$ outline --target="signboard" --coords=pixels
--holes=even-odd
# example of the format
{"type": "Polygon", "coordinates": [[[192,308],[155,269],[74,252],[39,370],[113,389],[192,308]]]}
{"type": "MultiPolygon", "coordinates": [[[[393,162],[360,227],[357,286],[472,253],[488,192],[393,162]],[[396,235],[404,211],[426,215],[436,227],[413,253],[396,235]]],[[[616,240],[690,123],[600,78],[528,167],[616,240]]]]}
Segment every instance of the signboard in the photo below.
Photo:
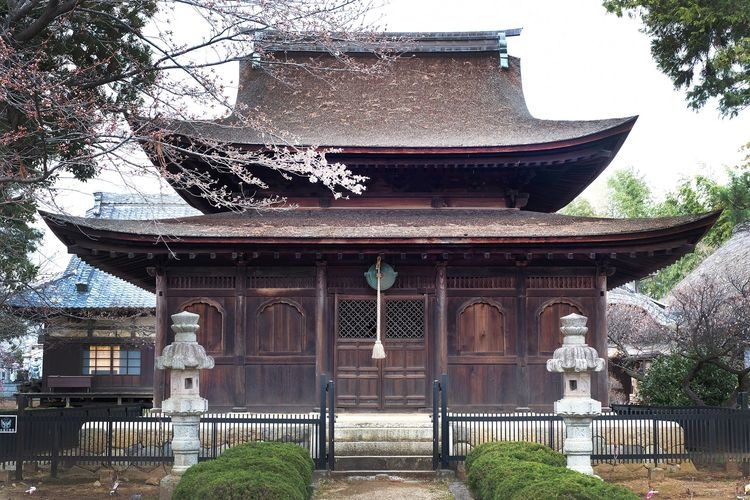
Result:
{"type": "Polygon", "coordinates": [[[17,415],[0,415],[0,433],[17,433],[17,415]]]}

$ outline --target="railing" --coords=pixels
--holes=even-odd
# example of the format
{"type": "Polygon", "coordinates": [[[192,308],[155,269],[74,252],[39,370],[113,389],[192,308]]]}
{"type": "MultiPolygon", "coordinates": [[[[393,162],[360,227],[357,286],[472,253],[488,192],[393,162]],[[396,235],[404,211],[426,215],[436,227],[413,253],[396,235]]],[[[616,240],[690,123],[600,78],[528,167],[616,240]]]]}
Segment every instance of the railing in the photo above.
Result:
{"type": "MultiPolygon", "coordinates": [[[[148,465],[168,464],[174,461],[171,445],[172,433],[171,419],[163,414],[145,411],[142,406],[122,406],[112,407],[20,410],[17,415],[17,433],[0,434],[0,462],[16,462],[16,480],[22,480],[23,462],[49,463],[52,477],[56,477],[60,464],[131,464],[148,465]]],[[[270,441],[295,443],[309,450],[317,469],[334,469],[334,383],[321,376],[320,385],[320,412],[289,414],[255,414],[235,413],[202,415],[200,423],[200,461],[216,458],[226,449],[237,444],[254,441],[270,441]]]]}
{"type": "MultiPolygon", "coordinates": [[[[593,445],[592,463],[627,463],[648,461],[655,464],[667,462],[676,463],[688,460],[698,463],[731,461],[750,462],[750,411],[727,408],[684,407],[657,407],[615,406],[615,412],[603,414],[594,418],[592,423],[593,445]]],[[[448,411],[447,376],[443,375],[440,381],[433,382],[433,468],[446,468],[452,463],[463,461],[467,450],[476,445],[490,441],[527,441],[543,443],[561,452],[564,438],[564,425],[561,417],[548,413],[461,413],[448,411]]]]}

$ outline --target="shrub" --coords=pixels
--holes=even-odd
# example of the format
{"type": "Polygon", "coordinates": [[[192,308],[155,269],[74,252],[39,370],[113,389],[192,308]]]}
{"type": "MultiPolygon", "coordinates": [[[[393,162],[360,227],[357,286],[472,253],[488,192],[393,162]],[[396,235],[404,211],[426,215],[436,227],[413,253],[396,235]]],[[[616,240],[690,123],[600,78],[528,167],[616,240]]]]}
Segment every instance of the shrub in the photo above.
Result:
{"type": "Polygon", "coordinates": [[[236,446],[214,460],[199,463],[189,468],[176,487],[172,498],[176,500],[193,500],[211,498],[231,499],[296,500],[310,499],[312,492],[311,488],[313,464],[305,449],[293,444],[255,442],[236,446]]]}
{"type": "MultiPolygon", "coordinates": [[[[680,355],[664,355],[658,357],[645,374],[643,381],[639,383],[639,395],[643,404],[652,405],[683,406],[696,404],[682,388],[682,382],[694,364],[692,360],[680,355]]],[[[720,406],[728,400],[736,387],[736,376],[713,365],[705,365],[689,383],[690,387],[703,401],[707,406],[720,406]]]]}
{"type": "Polygon", "coordinates": [[[548,477],[554,477],[562,474],[567,470],[559,467],[538,463],[522,461],[509,457],[491,453],[487,453],[473,461],[471,468],[467,470],[468,474],[468,485],[477,498],[487,500],[499,498],[505,499],[511,497],[514,493],[523,488],[531,482],[548,477]]]}
{"type": "Polygon", "coordinates": [[[566,457],[562,454],[553,450],[548,447],[538,443],[507,441],[502,442],[491,442],[485,443],[474,448],[470,451],[465,461],[465,466],[468,471],[473,462],[480,457],[489,453],[496,454],[513,458],[517,460],[540,463],[553,466],[566,467],[566,457]]]}
{"type": "Polygon", "coordinates": [[[273,456],[291,465],[304,477],[312,478],[312,474],[314,469],[314,465],[306,449],[294,444],[273,442],[254,442],[233,447],[226,450],[219,458],[226,460],[238,458],[244,460],[257,457],[266,457],[273,456]]]}
{"type": "Polygon", "coordinates": [[[553,478],[544,478],[533,482],[520,489],[512,497],[505,497],[514,500],[525,500],[535,498],[542,498],[546,500],[598,500],[602,499],[613,500],[636,500],[640,497],[626,488],[620,485],[609,484],[599,479],[566,469],[566,472],[553,478]]]}
{"type": "Polygon", "coordinates": [[[523,500],[533,498],[542,498],[556,500],[632,500],[640,498],[622,486],[609,484],[595,478],[565,468],[566,459],[564,455],[537,443],[515,442],[494,442],[481,445],[473,449],[466,458],[466,466],[469,487],[476,498],[482,500],[509,499],[523,500]]]}

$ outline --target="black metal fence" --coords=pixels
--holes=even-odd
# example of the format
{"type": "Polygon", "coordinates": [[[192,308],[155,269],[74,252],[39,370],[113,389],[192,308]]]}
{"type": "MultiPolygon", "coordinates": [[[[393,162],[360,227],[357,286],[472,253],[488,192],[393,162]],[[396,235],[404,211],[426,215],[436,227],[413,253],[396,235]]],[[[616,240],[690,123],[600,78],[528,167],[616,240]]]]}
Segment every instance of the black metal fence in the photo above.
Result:
{"type": "MultiPolygon", "coordinates": [[[[623,405],[613,407],[614,411],[595,417],[592,422],[593,446],[592,463],[632,463],[636,462],[677,463],[688,460],[697,463],[718,463],[727,461],[750,462],[750,411],[741,409],[694,407],[644,407],[623,405]]],[[[433,467],[447,468],[452,463],[463,461],[469,448],[490,441],[527,441],[543,443],[561,452],[563,444],[565,428],[562,418],[553,414],[529,413],[461,413],[448,411],[447,376],[443,375],[440,381],[433,381],[433,467]]]]}
{"type": "MultiPolygon", "coordinates": [[[[174,459],[171,446],[172,432],[171,419],[165,415],[151,412],[138,405],[130,406],[18,410],[16,433],[0,434],[0,462],[16,462],[16,479],[21,480],[23,462],[49,463],[52,477],[56,477],[59,465],[124,464],[153,465],[172,463],[174,459]]],[[[309,450],[316,467],[320,469],[333,468],[334,382],[320,378],[320,410],[314,413],[272,414],[227,413],[202,415],[200,422],[200,444],[199,461],[216,458],[226,449],[237,444],[254,441],[270,441],[295,443],[309,450]]]]}

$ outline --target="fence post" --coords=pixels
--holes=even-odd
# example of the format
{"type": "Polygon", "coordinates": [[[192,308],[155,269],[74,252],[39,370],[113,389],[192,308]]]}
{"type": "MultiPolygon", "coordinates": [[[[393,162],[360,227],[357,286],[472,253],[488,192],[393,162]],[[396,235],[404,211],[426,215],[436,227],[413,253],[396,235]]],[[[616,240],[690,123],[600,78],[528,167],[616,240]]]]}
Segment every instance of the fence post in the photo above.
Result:
{"type": "Polygon", "coordinates": [[[739,408],[743,410],[748,410],[748,393],[744,391],[742,391],[737,394],[739,408]]]}
{"type": "Polygon", "coordinates": [[[329,403],[329,409],[328,407],[329,414],[328,421],[329,426],[328,433],[328,470],[335,470],[334,430],[335,414],[335,382],[331,379],[327,385],[328,389],[329,403]]]}
{"type": "Polygon", "coordinates": [[[327,376],[324,372],[319,378],[320,400],[320,406],[318,436],[318,455],[316,459],[316,469],[322,469],[327,462],[326,435],[326,420],[327,410],[326,406],[327,376]]]}
{"type": "Polygon", "coordinates": [[[652,428],[653,436],[652,443],[654,468],[658,467],[658,451],[659,441],[658,422],[657,415],[652,415],[652,428]]]}
{"type": "Polygon", "coordinates": [[[556,419],[555,421],[554,418],[548,421],[549,425],[549,442],[548,444],[550,448],[555,449],[554,442],[555,431],[556,419]]]}
{"type": "Polygon", "coordinates": [[[439,466],[440,447],[439,442],[439,423],[438,400],[440,393],[440,382],[434,379],[433,384],[432,411],[433,435],[433,453],[432,466],[433,470],[437,470],[439,466]]]}
{"type": "Polygon", "coordinates": [[[441,376],[441,388],[442,392],[441,405],[441,463],[440,465],[442,469],[448,469],[449,441],[449,425],[447,412],[448,386],[448,375],[444,372],[441,376]]]}
{"type": "Polygon", "coordinates": [[[53,434],[51,456],[51,466],[50,473],[52,478],[57,478],[57,472],[59,459],[60,435],[60,421],[55,422],[51,422],[53,429],[53,434]]]}
{"type": "Polygon", "coordinates": [[[108,467],[112,467],[113,445],[113,430],[111,410],[109,407],[107,410],[107,461],[108,467]]]}
{"type": "Polygon", "coordinates": [[[217,444],[218,436],[218,421],[214,418],[211,423],[212,423],[212,451],[211,449],[212,457],[210,458],[216,459],[218,455],[218,448],[217,444]]]}
{"type": "MultiPolygon", "coordinates": [[[[16,461],[15,480],[19,481],[23,479],[22,473],[23,469],[25,442],[25,433],[27,432],[26,411],[26,404],[27,406],[26,396],[22,394],[17,394],[17,417],[16,440],[16,461]]],[[[28,426],[30,431],[31,426],[28,426]]]]}

